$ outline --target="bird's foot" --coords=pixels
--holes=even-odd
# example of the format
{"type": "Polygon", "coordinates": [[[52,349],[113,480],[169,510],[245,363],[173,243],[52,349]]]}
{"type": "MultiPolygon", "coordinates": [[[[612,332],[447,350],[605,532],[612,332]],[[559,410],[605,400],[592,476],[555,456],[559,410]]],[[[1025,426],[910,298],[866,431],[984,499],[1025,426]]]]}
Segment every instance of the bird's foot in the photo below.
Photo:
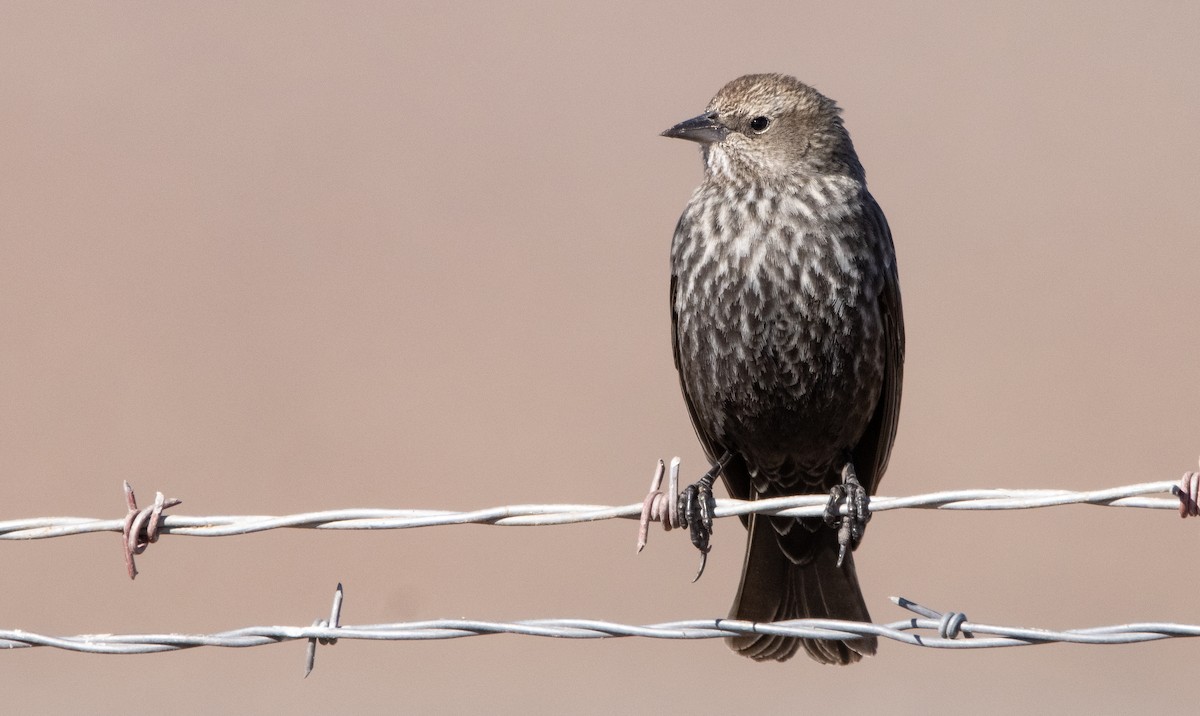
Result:
{"type": "Polygon", "coordinates": [[[855,468],[851,462],[847,462],[842,469],[842,483],[830,489],[830,497],[825,509],[824,518],[827,524],[838,529],[839,552],[837,565],[841,566],[848,550],[854,550],[861,540],[871,516],[869,508],[869,495],[857,479],[855,468]],[[846,515],[840,515],[840,508],[843,503],[846,507],[846,515]]]}
{"type": "Polygon", "coordinates": [[[716,478],[733,456],[727,452],[695,483],[685,488],[681,493],[677,487],[681,460],[677,457],[670,462],[668,488],[662,489],[662,482],[667,470],[663,462],[659,461],[648,493],[644,500],[640,518],[637,551],[641,552],[647,543],[649,524],[653,521],[662,522],[665,532],[675,528],[688,527],[692,543],[701,552],[701,563],[694,581],[698,580],[706,566],[707,555],[711,548],[711,538],[716,502],[712,492],[712,487],[716,478]]]}
{"type": "Polygon", "coordinates": [[[725,452],[699,480],[686,488],[679,497],[678,506],[680,526],[688,528],[692,544],[701,552],[701,563],[693,582],[697,581],[703,573],[711,546],[711,539],[716,502],[712,492],[713,483],[732,457],[731,453],[725,452]]]}
{"type": "Polygon", "coordinates": [[[700,551],[701,559],[699,568],[693,582],[699,579],[705,569],[708,553],[711,548],[711,537],[713,525],[713,513],[715,509],[715,499],[712,493],[713,480],[709,472],[694,484],[688,486],[679,497],[679,512],[681,525],[688,528],[692,544],[700,551]]]}

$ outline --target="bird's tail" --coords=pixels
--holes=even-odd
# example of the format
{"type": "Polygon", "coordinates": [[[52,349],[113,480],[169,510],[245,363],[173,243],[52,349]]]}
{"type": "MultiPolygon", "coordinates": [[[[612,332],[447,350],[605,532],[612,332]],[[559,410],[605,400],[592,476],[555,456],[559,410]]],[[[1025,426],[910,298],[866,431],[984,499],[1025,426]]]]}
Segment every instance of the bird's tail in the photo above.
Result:
{"type": "MultiPolygon", "coordinates": [[[[803,537],[808,542],[805,559],[796,564],[782,549],[779,542],[780,537],[768,518],[753,515],[749,525],[749,536],[740,587],[730,613],[730,619],[763,622],[807,618],[871,621],[857,580],[852,555],[848,552],[841,567],[837,565],[838,548],[835,530],[824,528],[803,537]]],[[[750,634],[727,639],[731,648],[742,655],[758,660],[788,660],[801,647],[816,661],[827,664],[851,664],[876,653],[877,639],[873,637],[844,641],[793,638],[764,634],[750,634]]]]}

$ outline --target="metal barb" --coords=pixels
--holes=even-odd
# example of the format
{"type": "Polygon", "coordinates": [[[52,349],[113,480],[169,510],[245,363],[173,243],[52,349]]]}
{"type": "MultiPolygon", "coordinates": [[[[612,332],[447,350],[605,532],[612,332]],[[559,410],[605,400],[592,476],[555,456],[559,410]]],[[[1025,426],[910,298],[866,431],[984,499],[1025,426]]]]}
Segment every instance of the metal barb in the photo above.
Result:
{"type": "MultiPolygon", "coordinates": [[[[640,514],[638,535],[636,551],[640,554],[647,544],[649,527],[652,516],[657,514],[655,508],[662,498],[661,484],[665,471],[665,465],[663,459],[658,459],[656,469],[649,491],[642,504],[642,510],[640,514]]],[[[665,529],[670,529],[670,524],[664,520],[665,529]]]]}
{"type": "MultiPolygon", "coordinates": [[[[1064,630],[971,623],[959,612],[937,612],[905,599],[892,599],[916,616],[886,624],[823,619],[798,619],[775,622],[753,622],[722,618],[679,620],[663,623],[634,625],[587,619],[538,619],[502,622],[456,619],[355,626],[336,625],[339,639],[398,641],[460,638],[501,633],[548,638],[589,639],[612,637],[696,640],[766,633],[786,637],[842,641],[861,636],[884,638],[911,646],[944,649],[973,649],[1036,645],[1054,642],[1087,645],[1116,645],[1176,638],[1200,638],[1200,624],[1140,622],[1064,630]],[[956,638],[960,633],[972,638],[956,638]]],[[[251,647],[304,639],[310,641],[310,655],[315,653],[313,643],[332,642],[332,638],[309,636],[314,631],[329,632],[322,619],[315,627],[277,626],[248,627],[212,634],[92,634],[62,637],[49,636],[20,630],[0,629],[0,649],[47,647],[94,654],[153,653],[199,647],[251,647]]],[[[313,660],[311,656],[305,672],[310,674],[313,660]]]]}
{"type": "MultiPolygon", "coordinates": [[[[329,620],[316,619],[311,626],[320,627],[340,628],[340,613],[343,601],[343,585],[339,582],[336,588],[329,620]]],[[[317,644],[328,645],[335,645],[339,639],[332,637],[310,637],[308,641],[304,674],[303,678],[307,678],[311,673],[314,667],[317,644]]]]}
{"type": "Polygon", "coordinates": [[[122,534],[124,558],[130,580],[135,579],[138,573],[134,557],[144,552],[148,546],[158,540],[163,510],[183,503],[178,499],[166,499],[162,492],[157,492],[153,506],[139,510],[133,489],[128,481],[124,481],[123,486],[128,510],[123,522],[122,534]]]}
{"type": "MultiPolygon", "coordinates": [[[[904,598],[892,596],[891,601],[901,607],[928,619],[937,621],[938,634],[940,638],[950,640],[954,639],[960,634],[969,639],[974,638],[974,634],[963,628],[968,622],[968,618],[964,613],[949,611],[944,613],[928,608],[904,598]]],[[[912,620],[915,628],[917,620],[912,620]]]]}
{"type": "MultiPolygon", "coordinates": [[[[202,515],[161,514],[161,519],[153,520],[156,535],[169,534],[174,537],[215,537],[251,534],[281,529],[332,530],[366,530],[401,529],[466,524],[505,527],[528,527],[586,523],[612,519],[638,520],[645,504],[639,503],[620,505],[562,504],[515,504],[462,511],[423,509],[352,508],[323,510],[284,515],[202,515]]],[[[978,511],[1040,509],[1084,504],[1099,507],[1180,511],[1180,479],[1133,484],[1083,491],[1052,489],[962,489],[893,497],[873,496],[869,501],[870,514],[899,510],[978,511]]],[[[0,520],[0,541],[26,541],[106,532],[125,533],[125,518],[105,519],[90,517],[53,516],[0,520]]],[[[714,518],[734,518],[752,514],[808,519],[825,516],[829,495],[800,495],[756,500],[717,499],[714,518]]],[[[654,508],[667,516],[664,526],[680,524],[669,515],[678,509],[677,500],[667,498],[673,492],[669,486],[654,508]]],[[[677,485],[678,467],[674,460],[668,464],[667,478],[677,485]]],[[[163,500],[163,510],[179,501],[163,500]]],[[[844,505],[836,506],[839,516],[848,509],[844,505]]],[[[653,509],[649,521],[661,521],[653,509]]]]}
{"type": "Polygon", "coordinates": [[[665,531],[680,527],[688,527],[690,540],[700,553],[700,565],[693,582],[697,581],[702,575],[706,566],[717,503],[712,491],[713,483],[733,457],[731,452],[725,452],[697,482],[679,492],[679,477],[681,460],[678,456],[672,459],[668,470],[662,460],[658,460],[649,491],[641,504],[637,545],[637,552],[641,553],[647,542],[650,521],[661,521],[665,531]],[[667,489],[662,489],[664,474],[669,475],[667,489]]]}
{"type": "Polygon", "coordinates": [[[1173,487],[1172,491],[1179,499],[1180,503],[1179,507],[1180,517],[1183,518],[1200,516],[1200,472],[1185,472],[1179,482],[1178,486],[1173,487]]]}

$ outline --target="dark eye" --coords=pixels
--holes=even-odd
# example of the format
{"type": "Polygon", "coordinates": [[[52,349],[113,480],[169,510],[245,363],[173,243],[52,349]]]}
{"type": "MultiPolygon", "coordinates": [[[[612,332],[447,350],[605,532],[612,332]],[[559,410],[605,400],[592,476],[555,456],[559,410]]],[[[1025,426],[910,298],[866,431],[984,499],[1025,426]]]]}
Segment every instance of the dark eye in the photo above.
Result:
{"type": "Polygon", "coordinates": [[[752,130],[757,133],[761,133],[767,130],[770,125],[770,119],[765,116],[757,116],[752,118],[749,125],[752,130]]]}

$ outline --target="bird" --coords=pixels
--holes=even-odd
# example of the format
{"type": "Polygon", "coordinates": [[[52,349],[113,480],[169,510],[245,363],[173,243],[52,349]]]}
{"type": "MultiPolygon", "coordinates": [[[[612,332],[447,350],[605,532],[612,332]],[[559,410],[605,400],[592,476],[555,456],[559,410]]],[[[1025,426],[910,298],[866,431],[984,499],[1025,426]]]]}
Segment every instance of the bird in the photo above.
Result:
{"type": "MultiPolygon", "coordinates": [[[[693,427],[712,466],[706,487],[718,471],[731,497],[744,500],[833,492],[832,500],[848,494],[863,513],[887,466],[897,429],[904,358],[904,328],[894,246],[884,213],[867,189],[865,174],[836,103],[810,86],[784,74],[751,74],[734,79],[717,92],[701,115],[674,125],[662,135],[700,143],[705,174],[679,219],[672,242],[670,286],[674,360],[693,427]]],[[[762,622],[801,618],[871,621],[851,556],[866,521],[838,532],[828,519],[752,515],[741,518],[749,533],[740,584],[729,618],[762,622]]],[[[748,633],[726,639],[733,650],[756,660],[785,661],[802,649],[818,663],[846,665],[876,653],[877,638],[825,640],[748,633]]]]}

